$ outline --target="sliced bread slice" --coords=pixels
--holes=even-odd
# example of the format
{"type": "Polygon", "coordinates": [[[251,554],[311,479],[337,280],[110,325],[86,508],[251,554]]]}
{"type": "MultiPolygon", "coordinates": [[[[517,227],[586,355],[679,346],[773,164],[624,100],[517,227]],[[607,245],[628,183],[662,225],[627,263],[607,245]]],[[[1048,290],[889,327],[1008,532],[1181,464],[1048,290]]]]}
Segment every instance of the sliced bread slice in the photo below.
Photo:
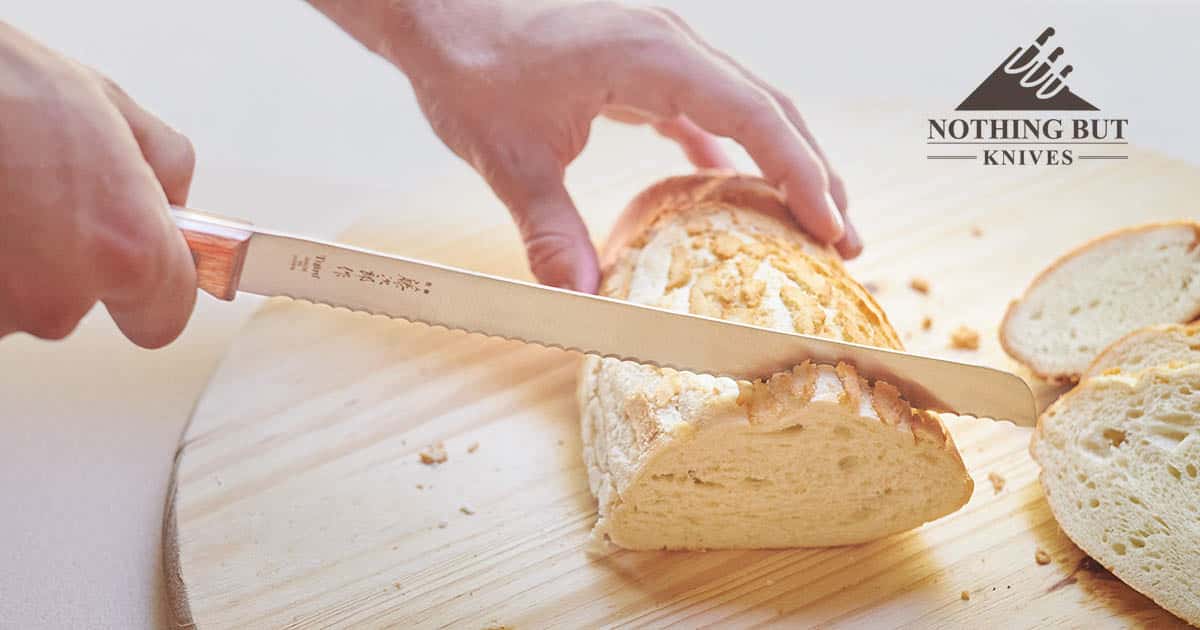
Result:
{"type": "MultiPolygon", "coordinates": [[[[755,384],[587,357],[578,382],[584,457],[600,514],[592,536],[629,549],[771,548],[854,544],[907,530],[960,508],[974,488],[950,436],[935,415],[914,412],[890,384],[866,382],[852,367],[805,364],[755,384]]],[[[605,253],[603,294],[645,304],[890,348],[900,348],[898,336],[870,295],[847,274],[833,250],[815,243],[796,227],[776,190],[758,178],[700,175],[667,179],[638,196],[618,222],[605,253]]]]}
{"type": "Polygon", "coordinates": [[[1176,324],[1152,326],[1135,331],[1115,341],[1094,360],[1085,373],[1083,378],[1119,371],[1132,374],[1156,366],[1179,367],[1191,363],[1200,363],[1200,322],[1188,325],[1176,324]]]}
{"type": "Polygon", "coordinates": [[[1154,367],[1136,374],[1124,373],[1092,377],[1054,403],[1040,418],[1030,450],[1042,469],[1040,478],[1053,514],[1064,531],[1079,547],[1129,585],[1191,624],[1200,624],[1200,464],[1200,364],[1180,368],[1154,367]]]}
{"type": "Polygon", "coordinates": [[[1077,380],[1103,348],[1133,330],[1156,324],[1189,322],[1200,313],[1200,224],[1187,221],[1133,227],[1098,238],[1064,255],[1038,276],[1020,299],[1011,304],[1001,325],[1000,340],[1007,353],[1044,378],[1060,381],[1077,380]]]}

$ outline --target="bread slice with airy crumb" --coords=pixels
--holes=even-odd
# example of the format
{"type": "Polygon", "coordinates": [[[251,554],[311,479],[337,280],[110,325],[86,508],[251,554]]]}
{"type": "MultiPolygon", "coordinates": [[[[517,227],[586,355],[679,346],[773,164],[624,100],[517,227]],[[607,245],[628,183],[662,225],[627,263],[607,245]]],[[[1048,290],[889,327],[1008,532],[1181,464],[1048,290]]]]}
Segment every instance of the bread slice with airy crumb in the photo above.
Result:
{"type": "Polygon", "coordinates": [[[1084,378],[1115,372],[1135,373],[1151,367],[1163,366],[1178,367],[1192,363],[1200,363],[1200,322],[1188,325],[1176,324],[1152,326],[1135,331],[1115,341],[1094,360],[1084,374],[1084,378]]]}
{"type": "Polygon", "coordinates": [[[1066,535],[1077,545],[1127,584],[1193,625],[1200,624],[1200,470],[1200,364],[1180,368],[1156,367],[1135,374],[1121,373],[1091,377],[1052,405],[1040,418],[1030,450],[1042,468],[1040,478],[1052,511],[1066,535]]]}
{"type": "Polygon", "coordinates": [[[1200,313],[1200,225],[1192,220],[1139,226],[1111,233],[1069,252],[1039,275],[1021,298],[1011,304],[1001,325],[1000,338],[1006,352],[1042,377],[1058,381],[1076,381],[1101,350],[1125,334],[1150,325],[1189,322],[1200,313]]]}
{"type": "MultiPolygon", "coordinates": [[[[589,357],[584,362],[579,382],[584,458],[600,513],[593,536],[628,549],[774,548],[855,544],[909,529],[959,509],[968,499],[974,487],[952,440],[936,415],[915,412],[888,383],[866,381],[850,366],[804,364],[757,384],[589,357]]],[[[793,222],[777,191],[758,178],[697,175],[667,179],[639,195],[619,220],[605,251],[602,294],[631,301],[741,322],[898,349],[901,342],[880,307],[844,269],[832,250],[809,239],[793,222]]]]}

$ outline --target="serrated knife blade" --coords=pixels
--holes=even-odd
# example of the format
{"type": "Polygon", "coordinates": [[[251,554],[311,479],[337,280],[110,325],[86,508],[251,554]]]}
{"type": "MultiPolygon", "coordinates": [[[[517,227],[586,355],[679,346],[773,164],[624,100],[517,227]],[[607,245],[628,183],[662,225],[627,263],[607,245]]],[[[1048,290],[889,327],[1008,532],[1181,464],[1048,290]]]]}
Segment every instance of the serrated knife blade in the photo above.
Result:
{"type": "Polygon", "coordinates": [[[1009,421],[1021,426],[1034,426],[1037,408],[1030,387],[1017,375],[988,367],[736,323],[564,290],[369,250],[297,236],[176,207],[172,212],[195,256],[202,289],[228,300],[238,291],[298,299],[411,321],[680,370],[748,380],[765,378],[807,360],[831,364],[847,362],[869,379],[886,381],[897,387],[913,407],[1009,421]]]}

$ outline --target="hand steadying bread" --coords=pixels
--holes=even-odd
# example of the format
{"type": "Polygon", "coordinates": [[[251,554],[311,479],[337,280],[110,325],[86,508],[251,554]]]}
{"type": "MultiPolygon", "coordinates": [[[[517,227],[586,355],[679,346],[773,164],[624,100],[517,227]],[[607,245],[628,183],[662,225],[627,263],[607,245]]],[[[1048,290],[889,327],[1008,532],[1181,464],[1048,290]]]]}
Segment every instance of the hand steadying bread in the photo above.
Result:
{"type": "MultiPolygon", "coordinates": [[[[863,248],[846,215],[847,197],[840,179],[790,98],[702,39],[683,19],[667,10],[608,2],[443,0],[438,2],[353,2],[314,0],[309,2],[366,47],[405,74],[432,129],[452,151],[474,167],[510,211],[524,241],[530,266],[540,282],[594,293],[599,280],[597,258],[585,226],[563,181],[566,168],[583,150],[595,118],[603,115],[627,123],[646,124],[679,145],[697,168],[729,167],[717,136],[739,142],[765,175],[783,188],[794,218],[816,237],[851,258],[863,248]]],[[[0,151],[0,331],[0,337],[19,331],[54,340],[67,336],[96,301],[102,301],[122,331],[137,344],[156,348],[176,338],[189,318],[196,294],[194,262],[167,212],[167,202],[185,204],[196,158],[188,139],[143,108],[109,78],[52,50],[0,21],[0,119],[5,121],[4,151],[0,151]]]]}
{"type": "MultiPolygon", "coordinates": [[[[629,549],[768,548],[854,544],[906,530],[958,509],[968,500],[973,486],[950,436],[935,415],[915,412],[887,383],[868,383],[851,367],[804,364],[754,385],[590,357],[584,361],[578,384],[585,459],[600,514],[593,535],[629,549]]],[[[724,319],[896,349],[902,344],[877,303],[846,272],[831,249],[813,242],[792,220],[778,192],[759,178],[702,175],[668,178],[640,194],[621,217],[605,247],[603,295],[724,319]]]]}

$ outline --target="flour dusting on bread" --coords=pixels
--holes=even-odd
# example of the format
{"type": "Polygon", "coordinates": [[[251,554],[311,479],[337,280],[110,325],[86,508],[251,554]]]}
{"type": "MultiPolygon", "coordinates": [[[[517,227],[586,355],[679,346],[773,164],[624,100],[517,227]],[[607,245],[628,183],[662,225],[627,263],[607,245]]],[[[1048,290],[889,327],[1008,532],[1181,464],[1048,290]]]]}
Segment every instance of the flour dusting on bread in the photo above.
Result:
{"type": "MultiPolygon", "coordinates": [[[[594,535],[631,549],[761,548],[853,544],[908,529],[958,509],[970,497],[972,485],[950,436],[934,414],[914,412],[890,384],[866,381],[850,366],[805,363],[762,382],[749,383],[588,357],[583,364],[579,385],[585,461],[600,510],[594,535]]],[[[723,319],[890,348],[901,348],[900,340],[878,304],[846,271],[830,248],[816,244],[795,226],[777,191],[758,178],[699,175],[668,179],[640,194],[619,221],[604,251],[604,295],[723,319]]]]}

